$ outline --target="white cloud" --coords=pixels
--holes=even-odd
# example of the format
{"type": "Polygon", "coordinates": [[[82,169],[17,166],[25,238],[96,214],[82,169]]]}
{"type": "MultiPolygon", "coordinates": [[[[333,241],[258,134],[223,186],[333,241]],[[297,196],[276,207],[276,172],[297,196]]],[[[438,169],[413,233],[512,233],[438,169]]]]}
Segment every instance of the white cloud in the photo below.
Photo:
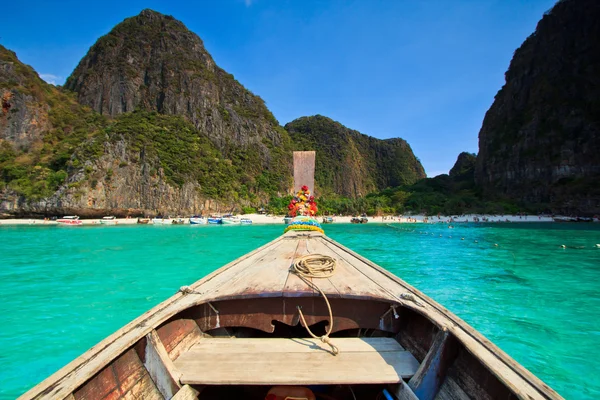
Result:
{"type": "Polygon", "coordinates": [[[47,82],[48,83],[54,85],[60,84],[62,81],[62,77],[51,74],[39,74],[40,78],[47,82]]]}

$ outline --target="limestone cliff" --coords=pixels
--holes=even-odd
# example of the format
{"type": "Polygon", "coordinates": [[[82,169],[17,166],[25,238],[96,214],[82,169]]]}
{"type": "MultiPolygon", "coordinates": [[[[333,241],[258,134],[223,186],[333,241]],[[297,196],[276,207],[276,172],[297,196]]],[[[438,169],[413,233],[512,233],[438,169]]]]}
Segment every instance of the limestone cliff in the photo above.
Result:
{"type": "Polygon", "coordinates": [[[73,212],[85,216],[168,213],[173,214],[228,209],[245,204],[260,204],[272,193],[285,193],[291,182],[291,154],[287,132],[277,125],[273,128],[282,138],[277,144],[264,137],[261,143],[266,150],[261,153],[259,146],[247,146],[233,141],[222,150],[189,120],[182,116],[143,111],[122,114],[113,119],[108,119],[77,102],[72,94],[42,81],[33,69],[21,63],[13,52],[0,46],[0,93],[2,100],[2,111],[0,115],[0,212],[15,216],[36,215],[53,215],[73,212]]]}
{"type": "Polygon", "coordinates": [[[498,93],[492,106],[486,114],[479,136],[479,151],[476,168],[476,179],[488,196],[503,196],[529,204],[546,207],[559,212],[600,213],[600,107],[600,14],[600,3],[596,0],[562,0],[543,16],[534,33],[516,50],[506,75],[506,83],[498,93]]]}
{"type": "Polygon", "coordinates": [[[43,132],[49,129],[51,125],[48,119],[49,106],[45,100],[47,91],[53,90],[42,81],[32,68],[21,63],[17,58],[15,53],[0,45],[0,100],[1,104],[0,121],[0,140],[8,141],[18,146],[28,146],[41,139],[43,132]]]}
{"type": "Polygon", "coordinates": [[[315,181],[318,194],[333,193],[351,197],[360,197],[372,192],[391,187],[413,183],[426,176],[423,167],[414,155],[407,142],[399,138],[381,140],[362,134],[324,116],[315,116],[298,118],[284,126],[290,134],[296,150],[316,150],[316,164],[315,181]]]}
{"type": "Polygon", "coordinates": [[[280,146],[285,132],[277,128],[279,125],[260,97],[256,96],[246,89],[229,74],[217,66],[198,36],[189,30],[178,20],[151,10],[144,10],[138,15],[124,20],[94,44],[66,81],[65,87],[76,92],[79,102],[104,115],[114,116],[139,109],[186,117],[203,134],[207,136],[224,152],[233,147],[247,148],[252,145],[260,154],[260,160],[266,168],[270,154],[269,146],[280,146]]]}

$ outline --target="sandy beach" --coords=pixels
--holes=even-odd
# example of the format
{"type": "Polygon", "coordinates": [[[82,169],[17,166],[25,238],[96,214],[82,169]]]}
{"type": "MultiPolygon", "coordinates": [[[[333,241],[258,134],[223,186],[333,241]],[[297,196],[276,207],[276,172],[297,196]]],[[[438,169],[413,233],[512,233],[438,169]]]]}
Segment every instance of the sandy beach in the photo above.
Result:
{"type": "MultiPolygon", "coordinates": [[[[553,218],[549,216],[526,215],[522,216],[508,215],[472,215],[429,217],[421,215],[413,215],[411,216],[388,216],[368,217],[368,223],[453,223],[486,222],[504,223],[515,222],[553,222],[553,218]]],[[[0,221],[0,226],[5,225],[39,225],[37,226],[57,225],[56,221],[40,219],[5,219],[0,221]]],[[[252,220],[254,224],[283,224],[284,216],[280,216],[260,214],[246,214],[241,216],[252,220]]],[[[137,218],[120,218],[115,220],[117,225],[137,224],[137,218]]],[[[353,216],[333,216],[334,223],[350,223],[353,216]]],[[[82,219],[83,225],[92,225],[105,226],[100,223],[100,219],[82,219]]],[[[186,223],[189,223],[189,218],[184,218],[186,223]]],[[[320,221],[322,217],[316,218],[320,221]]]]}

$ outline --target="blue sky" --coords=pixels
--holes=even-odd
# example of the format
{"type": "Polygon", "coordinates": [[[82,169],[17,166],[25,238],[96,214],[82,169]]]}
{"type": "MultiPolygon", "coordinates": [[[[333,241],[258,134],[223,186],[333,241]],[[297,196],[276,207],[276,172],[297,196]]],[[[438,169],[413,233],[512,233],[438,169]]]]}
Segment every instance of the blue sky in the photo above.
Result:
{"type": "Polygon", "coordinates": [[[553,6],[554,0],[365,0],[358,1],[270,0],[156,1],[106,1],[97,2],[67,1],[14,1],[3,4],[0,43],[13,51],[50,83],[62,84],[93,43],[116,24],[146,8],[172,15],[201,37],[218,65],[234,75],[244,86],[263,98],[282,125],[301,116],[322,114],[363,133],[379,138],[400,137],[408,141],[430,177],[449,171],[461,151],[477,152],[479,131],[484,115],[504,81],[504,75],[514,51],[534,30],[543,13],[553,6]]]}

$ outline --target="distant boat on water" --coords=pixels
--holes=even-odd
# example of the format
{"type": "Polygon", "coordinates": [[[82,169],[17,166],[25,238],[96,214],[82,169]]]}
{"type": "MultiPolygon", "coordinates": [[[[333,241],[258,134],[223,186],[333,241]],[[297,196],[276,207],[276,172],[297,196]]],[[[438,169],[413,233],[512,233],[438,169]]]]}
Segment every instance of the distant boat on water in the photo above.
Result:
{"type": "Polygon", "coordinates": [[[284,224],[289,225],[291,222],[293,218],[294,217],[289,216],[285,216],[284,219],[284,224]]]}
{"type": "Polygon", "coordinates": [[[181,225],[185,224],[185,219],[183,218],[178,217],[172,220],[172,224],[177,225],[181,225]]]}
{"type": "Polygon", "coordinates": [[[240,220],[240,224],[245,225],[249,225],[253,223],[253,221],[251,219],[247,218],[241,218],[240,220]]]}
{"type": "Polygon", "coordinates": [[[202,216],[195,215],[189,218],[190,225],[204,225],[208,223],[207,219],[202,216]]]}
{"type": "Polygon", "coordinates": [[[103,225],[116,225],[118,222],[115,216],[105,216],[98,222],[103,225]]]}
{"type": "Polygon", "coordinates": [[[79,216],[64,216],[63,218],[59,219],[56,221],[58,225],[69,226],[77,226],[82,225],[82,222],[83,221],[79,220],[79,216]]]}
{"type": "Polygon", "coordinates": [[[332,217],[323,217],[322,222],[324,224],[329,224],[334,222],[332,217]]]}

